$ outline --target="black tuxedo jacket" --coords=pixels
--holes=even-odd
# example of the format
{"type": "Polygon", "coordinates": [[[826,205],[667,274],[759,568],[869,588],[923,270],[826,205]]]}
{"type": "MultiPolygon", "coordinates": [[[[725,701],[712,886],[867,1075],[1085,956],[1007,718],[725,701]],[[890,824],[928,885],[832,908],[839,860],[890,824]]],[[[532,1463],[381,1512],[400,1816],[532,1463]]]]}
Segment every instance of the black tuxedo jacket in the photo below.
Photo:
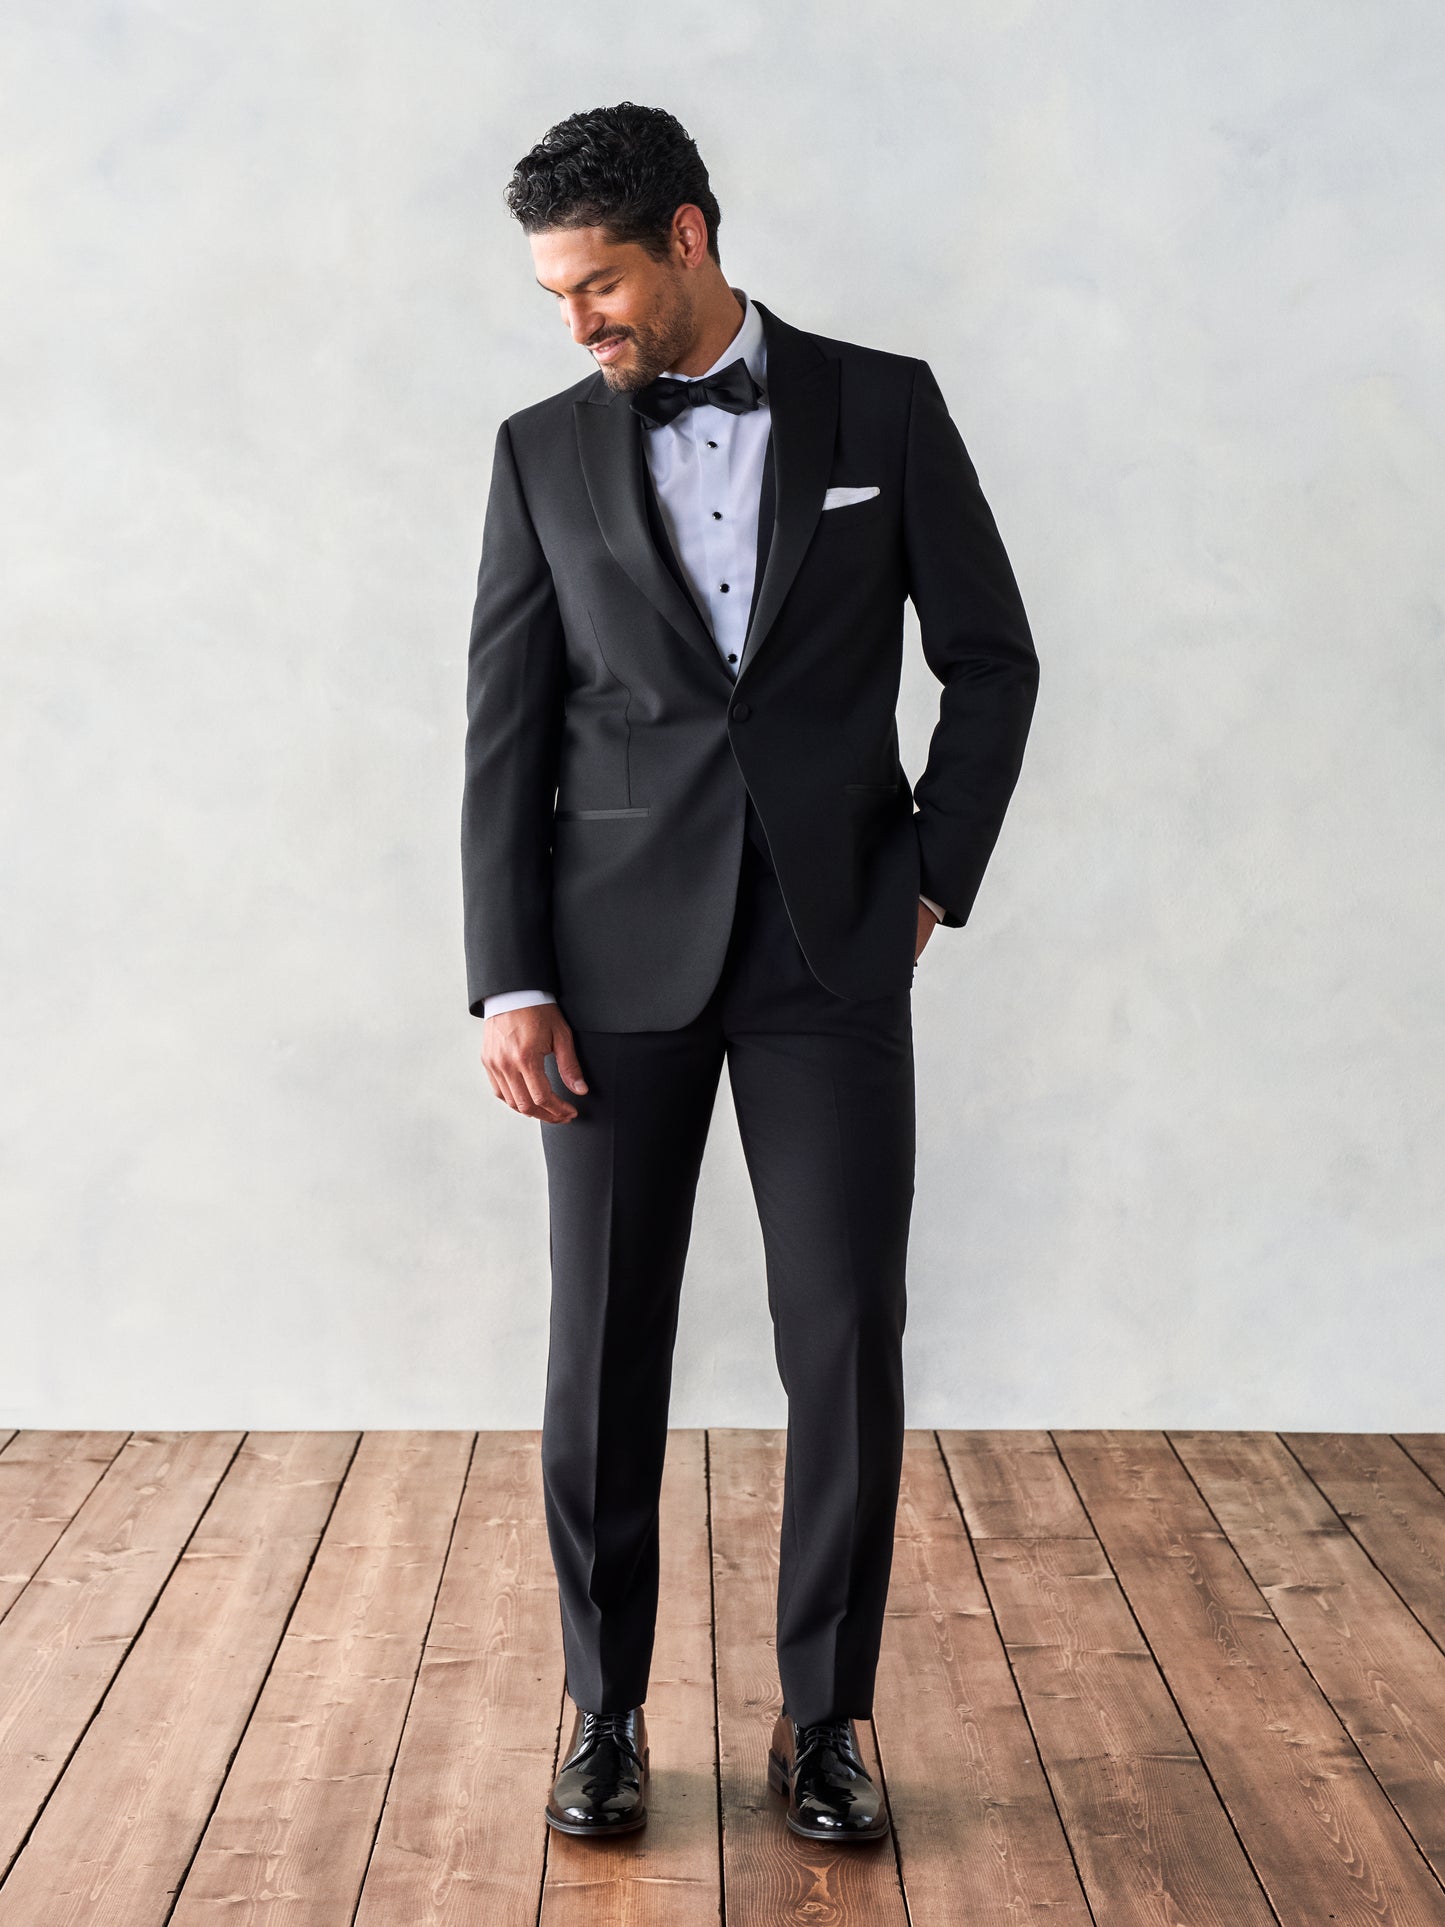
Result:
{"type": "Polygon", "coordinates": [[[927,362],[802,331],[756,302],[765,331],[771,432],[753,607],[736,679],[727,671],[658,515],[637,413],[597,370],[569,389],[508,416],[497,434],[469,647],[462,837],[468,1005],[479,1016],[486,995],[527,987],[551,988],[573,1027],[625,1031],[677,1028],[699,1013],[719,978],[733,917],[748,792],[762,821],[796,937],[823,986],[848,999],[892,994],[911,986],[920,891],[946,906],[948,926],[966,922],[1017,780],[1038,689],[1038,661],[1015,577],[971,460],[927,362]],[[900,764],[896,721],[906,597],[917,610],[924,656],[943,688],[925,767],[914,786],[900,764]],[[824,490],[835,484],[879,487],[872,498],[824,510],[824,490]]]}

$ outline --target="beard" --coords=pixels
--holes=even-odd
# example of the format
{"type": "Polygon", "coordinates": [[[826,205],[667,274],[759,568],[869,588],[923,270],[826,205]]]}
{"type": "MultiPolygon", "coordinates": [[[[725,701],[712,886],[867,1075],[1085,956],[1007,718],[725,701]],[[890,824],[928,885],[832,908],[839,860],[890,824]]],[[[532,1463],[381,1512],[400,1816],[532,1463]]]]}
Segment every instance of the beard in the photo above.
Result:
{"type": "Polygon", "coordinates": [[[685,353],[693,333],[692,313],[681,286],[675,286],[664,303],[648,321],[626,328],[611,329],[596,339],[601,341],[624,335],[632,344],[633,353],[626,368],[615,364],[597,364],[598,370],[613,392],[631,392],[641,389],[671,366],[685,353]]]}

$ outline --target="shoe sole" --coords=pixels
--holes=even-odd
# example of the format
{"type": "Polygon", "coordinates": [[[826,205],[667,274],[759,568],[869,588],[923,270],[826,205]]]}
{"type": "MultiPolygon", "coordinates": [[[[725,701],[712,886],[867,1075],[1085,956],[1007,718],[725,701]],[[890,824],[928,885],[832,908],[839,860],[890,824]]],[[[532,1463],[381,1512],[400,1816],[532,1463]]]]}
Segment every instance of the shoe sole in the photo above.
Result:
{"type": "MultiPolygon", "coordinates": [[[[885,1837],[891,1828],[886,1806],[880,1812],[878,1824],[870,1828],[847,1831],[809,1828],[796,1821],[790,1811],[786,1817],[786,1824],[793,1832],[803,1838],[835,1844],[867,1843],[885,1837]]],[[[770,1747],[767,1768],[769,1785],[777,1793],[791,1802],[791,1791],[786,1764],[770,1747]]]]}
{"type": "MultiPolygon", "coordinates": [[[[589,1823],[573,1823],[554,1816],[549,1807],[544,1807],[544,1819],[549,1827],[575,1837],[605,1838],[637,1831],[646,1825],[648,1814],[645,1806],[628,1821],[597,1824],[589,1823]]],[[[650,1747],[644,1750],[643,1760],[642,1783],[645,1797],[649,1785],[650,1771],[650,1747]]]]}
{"type": "Polygon", "coordinates": [[[637,1831],[647,1824],[646,1810],[628,1821],[595,1825],[590,1823],[574,1824],[554,1817],[551,1812],[544,1809],[544,1817],[549,1827],[573,1836],[593,1838],[608,1838],[637,1831]]]}

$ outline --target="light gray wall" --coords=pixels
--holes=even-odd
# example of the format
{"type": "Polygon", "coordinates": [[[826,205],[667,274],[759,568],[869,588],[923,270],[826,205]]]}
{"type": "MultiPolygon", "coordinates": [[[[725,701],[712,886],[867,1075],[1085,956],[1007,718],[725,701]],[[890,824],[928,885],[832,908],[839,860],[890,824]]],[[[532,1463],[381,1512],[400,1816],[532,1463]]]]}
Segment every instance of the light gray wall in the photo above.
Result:
{"type": "MultiPolygon", "coordinates": [[[[698,5],[71,4],[13,3],[3,12],[3,739],[0,1420],[39,1426],[513,1426],[539,1423],[548,1291],[540,1129],[491,1096],[463,991],[457,841],[465,644],[493,435],[500,416],[584,374],[499,197],[512,162],[557,118],[626,97],[671,107],[699,141],[720,198],[728,276],[798,324],[930,359],[972,453],[1024,587],[1043,672],[1021,785],[970,924],[929,943],[914,996],[921,1135],[906,1351],[913,1423],[1441,1427],[1445,1063],[1442,760],[1442,16],[1425,5],[1272,4],[698,5]]],[[[694,1231],[673,1395],[676,1424],[782,1423],[756,1224],[724,1083],[694,1231]]],[[[904,763],[918,774],[937,699],[910,616],[904,763]]]]}

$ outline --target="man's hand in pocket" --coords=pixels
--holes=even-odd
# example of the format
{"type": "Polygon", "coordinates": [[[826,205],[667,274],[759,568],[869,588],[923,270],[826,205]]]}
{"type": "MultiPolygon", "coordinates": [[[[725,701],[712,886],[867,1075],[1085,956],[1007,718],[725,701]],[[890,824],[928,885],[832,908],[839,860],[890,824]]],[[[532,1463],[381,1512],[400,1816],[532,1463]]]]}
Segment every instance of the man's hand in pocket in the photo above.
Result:
{"type": "Polygon", "coordinates": [[[927,943],[938,921],[933,912],[920,900],[917,907],[917,924],[915,958],[916,963],[927,943]]]}

